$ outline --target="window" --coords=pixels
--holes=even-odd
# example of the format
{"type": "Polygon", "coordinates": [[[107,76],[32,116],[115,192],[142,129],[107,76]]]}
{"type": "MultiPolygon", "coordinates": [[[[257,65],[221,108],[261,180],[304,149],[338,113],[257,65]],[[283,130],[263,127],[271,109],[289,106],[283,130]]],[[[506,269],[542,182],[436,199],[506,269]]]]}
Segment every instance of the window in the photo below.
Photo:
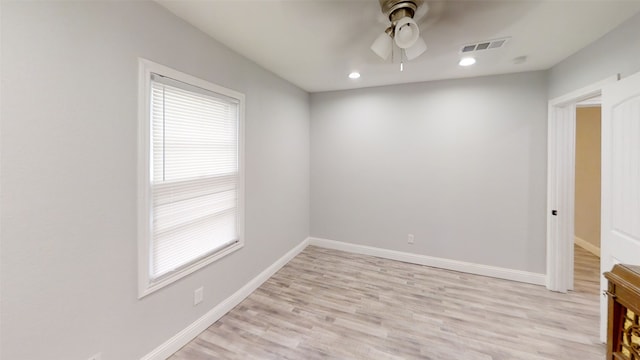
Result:
{"type": "Polygon", "coordinates": [[[243,243],[243,176],[242,171],[243,117],[244,95],[145,60],[140,60],[140,169],[140,192],[139,297],[144,296],[242,247],[243,243]]]}

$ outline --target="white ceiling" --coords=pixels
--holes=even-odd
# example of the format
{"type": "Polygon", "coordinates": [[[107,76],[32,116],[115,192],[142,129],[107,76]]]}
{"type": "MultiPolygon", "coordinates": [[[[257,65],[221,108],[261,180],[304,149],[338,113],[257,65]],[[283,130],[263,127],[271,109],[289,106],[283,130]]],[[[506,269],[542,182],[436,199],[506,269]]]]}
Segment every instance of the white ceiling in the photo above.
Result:
{"type": "Polygon", "coordinates": [[[640,1],[522,1],[514,0],[492,1],[477,0],[428,2],[430,11],[419,22],[421,33],[429,47],[426,53],[405,65],[404,72],[399,72],[399,63],[384,62],[369,49],[370,45],[386,27],[378,0],[206,0],[195,1],[157,0],[161,5],[232,49],[285,79],[310,92],[315,92],[444,79],[458,78],[547,69],[608,32],[640,10],[640,1]],[[461,45],[503,37],[512,37],[504,47],[477,53],[477,63],[467,69],[457,66],[461,45]],[[359,71],[362,75],[360,79],[352,80],[346,76],[352,71],[359,71]],[[521,64],[513,64],[513,58],[526,55],[527,61],[521,64]]]}

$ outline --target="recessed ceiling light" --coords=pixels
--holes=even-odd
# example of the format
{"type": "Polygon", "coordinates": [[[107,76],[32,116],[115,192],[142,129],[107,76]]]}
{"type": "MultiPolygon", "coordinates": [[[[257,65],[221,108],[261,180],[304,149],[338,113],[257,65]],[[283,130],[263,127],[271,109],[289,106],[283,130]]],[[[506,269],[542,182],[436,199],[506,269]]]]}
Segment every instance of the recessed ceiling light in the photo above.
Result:
{"type": "Polygon", "coordinates": [[[358,79],[360,77],[360,73],[358,72],[353,72],[348,75],[350,79],[358,79]]]}
{"type": "Polygon", "coordinates": [[[465,57],[460,60],[459,63],[460,66],[469,66],[475,64],[476,62],[475,58],[471,57],[465,57]]]}

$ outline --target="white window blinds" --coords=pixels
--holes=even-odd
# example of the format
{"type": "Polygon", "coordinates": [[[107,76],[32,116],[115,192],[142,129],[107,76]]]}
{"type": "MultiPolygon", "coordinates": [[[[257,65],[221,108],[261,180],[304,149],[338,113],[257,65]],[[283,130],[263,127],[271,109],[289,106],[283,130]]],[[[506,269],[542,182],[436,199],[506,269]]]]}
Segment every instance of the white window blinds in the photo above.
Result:
{"type": "Polygon", "coordinates": [[[150,280],[158,279],[239,242],[238,221],[239,212],[238,205],[239,177],[238,164],[239,102],[235,99],[152,73],[151,82],[151,160],[150,187],[152,204],[149,273],[150,280]]]}

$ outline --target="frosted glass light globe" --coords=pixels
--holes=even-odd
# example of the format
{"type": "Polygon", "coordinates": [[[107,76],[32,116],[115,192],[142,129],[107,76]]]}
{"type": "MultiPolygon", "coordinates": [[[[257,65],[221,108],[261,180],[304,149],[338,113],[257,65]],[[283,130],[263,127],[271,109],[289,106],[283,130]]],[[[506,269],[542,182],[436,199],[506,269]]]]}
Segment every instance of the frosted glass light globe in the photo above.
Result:
{"type": "Polygon", "coordinates": [[[413,32],[409,24],[406,25],[402,26],[396,36],[400,42],[405,43],[406,43],[410,42],[413,36],[413,32]]]}
{"type": "Polygon", "coordinates": [[[414,20],[408,17],[404,17],[396,23],[394,41],[400,48],[405,49],[412,46],[417,40],[419,36],[419,29],[417,25],[414,20]]]}

